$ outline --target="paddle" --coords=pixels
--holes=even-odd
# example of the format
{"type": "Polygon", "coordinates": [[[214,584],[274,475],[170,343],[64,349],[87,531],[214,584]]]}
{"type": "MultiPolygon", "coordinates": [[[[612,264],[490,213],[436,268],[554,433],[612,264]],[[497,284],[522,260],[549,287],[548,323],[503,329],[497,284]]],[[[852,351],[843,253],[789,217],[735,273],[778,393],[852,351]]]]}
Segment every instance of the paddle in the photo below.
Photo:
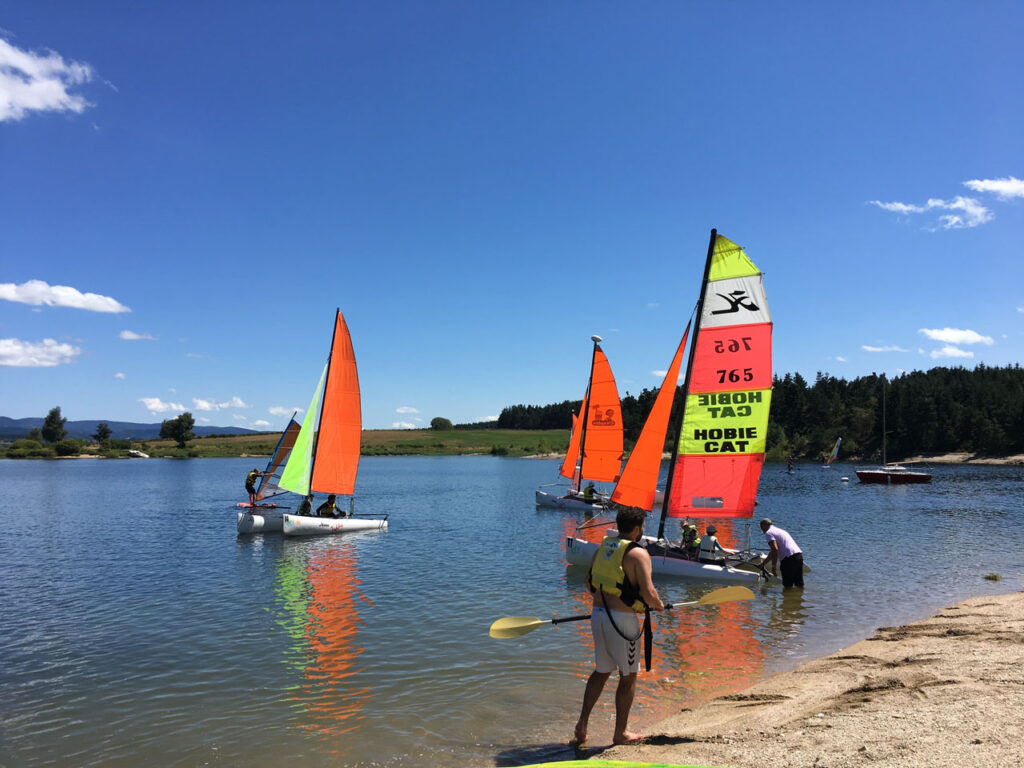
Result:
{"type": "MultiPolygon", "coordinates": [[[[490,636],[497,639],[510,639],[524,635],[545,624],[554,624],[589,619],[591,614],[565,617],[558,617],[547,620],[531,617],[504,617],[497,620],[491,625],[489,632],[490,636]]],[[[754,594],[750,589],[740,586],[733,586],[719,589],[706,594],[697,600],[677,603],[665,603],[666,610],[691,605],[710,605],[739,600],[754,599],[754,594]]]]}

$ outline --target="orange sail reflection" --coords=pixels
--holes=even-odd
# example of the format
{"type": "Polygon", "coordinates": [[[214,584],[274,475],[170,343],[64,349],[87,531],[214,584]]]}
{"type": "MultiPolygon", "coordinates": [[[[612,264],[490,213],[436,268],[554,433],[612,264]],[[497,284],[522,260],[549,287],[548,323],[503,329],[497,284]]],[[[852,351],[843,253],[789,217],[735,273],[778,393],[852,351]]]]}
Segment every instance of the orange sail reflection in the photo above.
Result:
{"type": "Polygon", "coordinates": [[[283,623],[294,641],[288,651],[289,663],[301,671],[303,679],[289,691],[287,701],[294,713],[293,724],[328,737],[355,730],[360,724],[360,712],[372,693],[369,687],[356,687],[355,680],[361,670],[356,664],[364,649],[356,643],[359,627],[358,604],[367,600],[359,590],[357,559],[352,542],[342,537],[293,542],[287,540],[279,571],[278,594],[284,599],[287,618],[283,623]]]}

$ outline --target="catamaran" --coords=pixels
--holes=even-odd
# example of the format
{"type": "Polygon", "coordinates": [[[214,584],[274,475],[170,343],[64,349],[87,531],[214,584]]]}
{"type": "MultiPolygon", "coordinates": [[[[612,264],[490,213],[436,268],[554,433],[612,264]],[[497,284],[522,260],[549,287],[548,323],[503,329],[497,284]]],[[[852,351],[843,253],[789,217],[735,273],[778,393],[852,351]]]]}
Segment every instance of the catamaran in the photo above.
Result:
{"type": "MultiPolygon", "coordinates": [[[[712,229],[700,295],[695,310],[694,328],[683,388],[684,405],[671,458],[657,536],[644,536],[642,542],[650,554],[654,573],[730,582],[757,582],[765,555],[748,549],[730,555],[721,563],[704,563],[688,558],[684,547],[665,538],[666,518],[751,518],[763,462],[772,383],[771,356],[772,323],[764,291],[762,274],[740,247],[712,229]]],[[[643,431],[611,498],[615,503],[650,510],[655,502],[657,477],[683,353],[689,331],[687,327],[643,431]]],[[[577,535],[566,539],[566,559],[570,564],[588,566],[599,545],[577,535]]]]}
{"type": "MultiPolygon", "coordinates": [[[[337,310],[330,355],[321,375],[294,446],[279,482],[281,488],[303,496],[313,493],[353,496],[360,453],[361,427],[360,391],[355,357],[349,330],[342,313],[337,310]]],[[[366,514],[354,517],[354,499],[350,498],[349,516],[320,517],[284,513],[283,517],[283,534],[292,536],[330,534],[362,530],[382,530],[387,528],[387,514],[366,514]]]]}
{"type": "Polygon", "coordinates": [[[573,509],[591,512],[604,508],[607,496],[596,491],[592,498],[585,498],[584,481],[615,482],[619,479],[623,449],[623,432],[620,402],[614,377],[607,359],[599,344],[603,339],[594,334],[590,379],[583,399],[579,418],[575,416],[568,449],[558,474],[571,480],[571,485],[567,493],[553,493],[539,489],[534,492],[537,506],[573,509]]]}
{"type": "Polygon", "coordinates": [[[270,499],[287,492],[278,486],[280,477],[279,473],[287,459],[298,436],[300,429],[294,413],[279,440],[256,489],[256,498],[257,502],[254,506],[246,502],[239,502],[238,506],[250,511],[237,514],[237,528],[240,533],[270,532],[281,531],[283,526],[282,513],[273,511],[279,508],[276,503],[266,503],[270,499]]]}

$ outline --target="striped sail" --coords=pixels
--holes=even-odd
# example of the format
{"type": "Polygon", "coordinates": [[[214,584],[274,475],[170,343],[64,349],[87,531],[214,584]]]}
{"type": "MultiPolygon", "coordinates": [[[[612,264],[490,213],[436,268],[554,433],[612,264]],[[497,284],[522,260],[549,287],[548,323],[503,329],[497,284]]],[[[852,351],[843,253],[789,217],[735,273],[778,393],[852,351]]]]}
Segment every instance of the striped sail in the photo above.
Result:
{"type": "Polygon", "coordinates": [[[684,411],[666,502],[668,517],[751,517],[763,462],[772,384],[771,351],[772,324],[760,271],[738,245],[714,233],[703,289],[700,314],[688,370],[684,411]]]}
{"type": "Polygon", "coordinates": [[[301,426],[295,421],[293,414],[274,451],[257,488],[256,493],[257,501],[274,497],[285,492],[279,488],[280,477],[278,473],[286,462],[295,443],[301,426]]]}

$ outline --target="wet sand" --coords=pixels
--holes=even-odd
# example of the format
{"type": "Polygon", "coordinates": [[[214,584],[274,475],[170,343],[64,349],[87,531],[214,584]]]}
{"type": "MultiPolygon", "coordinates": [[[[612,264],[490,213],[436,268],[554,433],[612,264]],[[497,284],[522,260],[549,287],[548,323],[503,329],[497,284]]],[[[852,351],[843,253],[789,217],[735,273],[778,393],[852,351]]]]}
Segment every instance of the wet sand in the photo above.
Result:
{"type": "Polygon", "coordinates": [[[1010,594],[973,598],[946,609],[929,619],[897,627],[878,628],[872,637],[837,653],[804,664],[790,672],[768,678],[738,694],[722,697],[647,728],[647,743],[604,749],[594,758],[742,768],[796,766],[839,768],[856,766],[907,767],[1024,766],[1024,591],[1010,594]]]}

